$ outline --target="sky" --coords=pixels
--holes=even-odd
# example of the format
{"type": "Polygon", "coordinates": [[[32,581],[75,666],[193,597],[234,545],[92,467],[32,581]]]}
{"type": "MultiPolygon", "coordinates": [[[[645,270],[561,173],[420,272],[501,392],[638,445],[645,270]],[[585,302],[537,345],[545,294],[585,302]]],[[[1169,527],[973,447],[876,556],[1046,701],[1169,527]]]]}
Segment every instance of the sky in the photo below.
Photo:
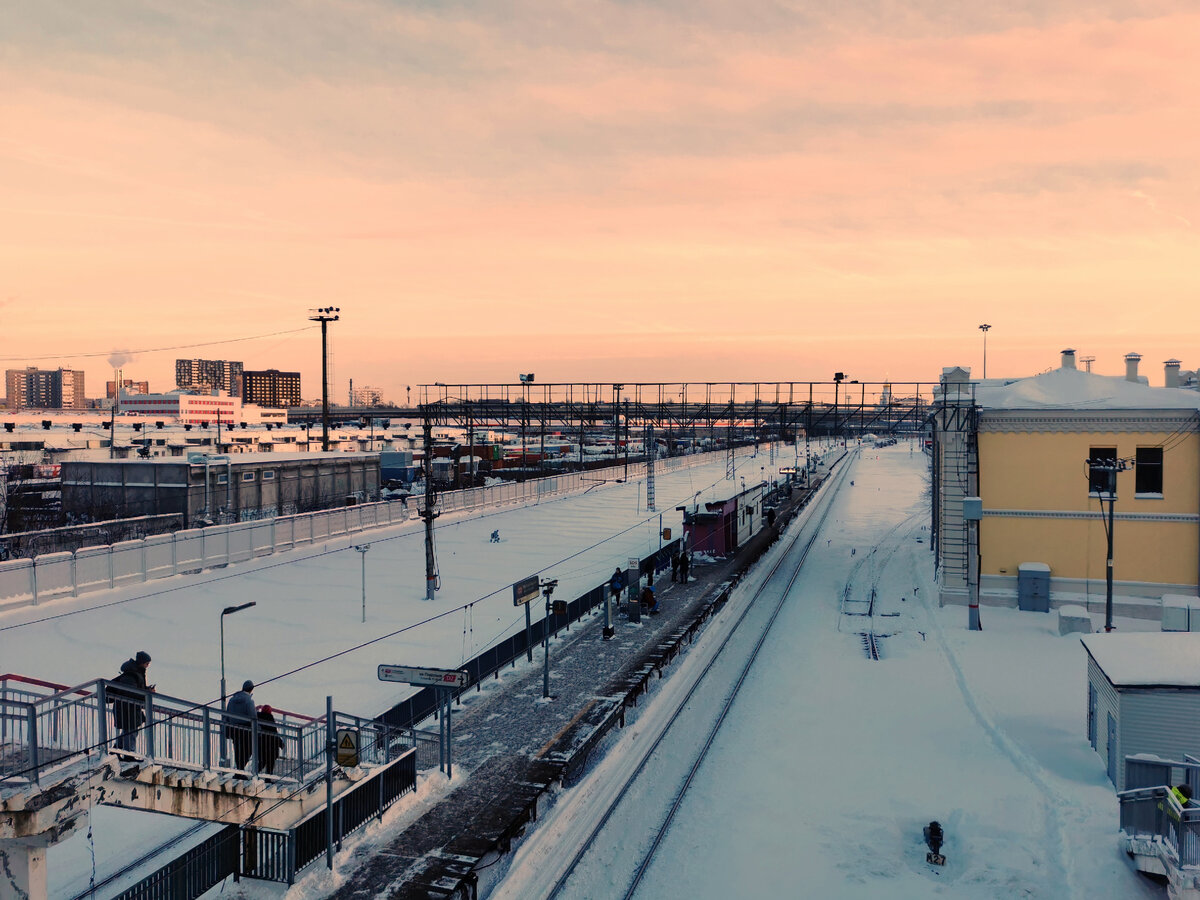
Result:
{"type": "Polygon", "coordinates": [[[904,0],[831,4],[772,2],[439,3],[315,0],[287,4],[121,0],[98,7],[58,1],[8,2],[0,40],[0,364],[84,367],[90,395],[101,394],[114,351],[125,351],[124,375],[169,389],[176,356],[241,359],[247,367],[301,370],[305,397],[319,395],[320,339],[308,310],[336,305],[342,318],[331,326],[335,400],[351,378],[396,400],[415,383],[509,382],[530,371],[541,381],[829,381],[836,370],[861,380],[930,381],[948,364],[982,371],[983,323],[988,323],[988,375],[1028,375],[1055,365],[1064,346],[1096,358],[1095,371],[1120,375],[1126,351],[1144,353],[1143,373],[1159,384],[1165,358],[1197,369],[1200,194],[1200,120],[1195,116],[1200,10],[1183,0],[1055,0],[987,6],[904,0]]]}

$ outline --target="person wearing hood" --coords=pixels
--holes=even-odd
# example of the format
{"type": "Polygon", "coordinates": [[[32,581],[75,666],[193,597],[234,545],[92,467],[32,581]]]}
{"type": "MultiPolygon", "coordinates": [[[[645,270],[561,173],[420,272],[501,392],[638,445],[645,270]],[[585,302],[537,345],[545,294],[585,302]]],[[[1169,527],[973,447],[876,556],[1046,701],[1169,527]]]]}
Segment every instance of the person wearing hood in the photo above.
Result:
{"type": "Polygon", "coordinates": [[[252,695],[254,685],[251,680],[247,680],[242,684],[242,689],[231,696],[226,705],[225,737],[231,741],[233,746],[235,768],[244,769],[252,754],[252,721],[257,718],[257,713],[252,695]]]}
{"type": "Polygon", "coordinates": [[[140,651],[121,665],[119,675],[112,679],[113,683],[122,685],[133,690],[124,690],[114,687],[109,689],[108,701],[112,704],[114,723],[118,733],[116,744],[118,750],[128,752],[135,751],[137,732],[146,721],[145,710],[145,696],[142,692],[153,691],[155,686],[147,684],[147,670],[152,658],[146,651],[140,651]]]}
{"type": "Polygon", "coordinates": [[[284,745],[283,739],[279,736],[278,729],[271,705],[264,705],[258,709],[259,731],[259,772],[269,775],[273,774],[274,767],[282,753],[284,745]]]}

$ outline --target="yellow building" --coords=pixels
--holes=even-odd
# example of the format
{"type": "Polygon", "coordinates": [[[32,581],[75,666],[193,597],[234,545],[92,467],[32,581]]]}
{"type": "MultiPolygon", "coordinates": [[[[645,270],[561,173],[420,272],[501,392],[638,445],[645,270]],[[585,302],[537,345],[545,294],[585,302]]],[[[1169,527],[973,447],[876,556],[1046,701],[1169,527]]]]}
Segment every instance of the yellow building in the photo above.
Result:
{"type": "Polygon", "coordinates": [[[1168,594],[1198,594],[1200,582],[1200,393],[1193,390],[1151,386],[1136,373],[1138,356],[1129,354],[1125,378],[1092,374],[1075,369],[1073,351],[1064,351],[1062,367],[1034,377],[1007,382],[970,383],[967,370],[949,369],[943,375],[941,402],[931,417],[934,427],[934,543],[942,602],[969,602],[975,576],[971,562],[977,545],[979,602],[1017,605],[1018,567],[1025,562],[1049,565],[1051,605],[1086,604],[1094,611],[1104,607],[1106,588],[1109,478],[1115,470],[1115,498],[1112,503],[1114,607],[1118,614],[1160,615],[1157,606],[1145,603],[1168,594]],[[983,502],[976,543],[963,516],[962,498],[977,495],[983,502]]]}

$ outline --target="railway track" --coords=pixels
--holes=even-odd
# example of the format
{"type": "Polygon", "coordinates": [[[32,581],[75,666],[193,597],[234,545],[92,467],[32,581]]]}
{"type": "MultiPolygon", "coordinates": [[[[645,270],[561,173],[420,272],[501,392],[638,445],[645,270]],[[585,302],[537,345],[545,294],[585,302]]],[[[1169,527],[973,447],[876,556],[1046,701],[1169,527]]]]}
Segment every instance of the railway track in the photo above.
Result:
{"type": "Polygon", "coordinates": [[[642,751],[640,758],[618,785],[608,789],[612,798],[585,838],[578,843],[578,849],[544,897],[559,897],[600,833],[604,830],[655,752],[662,744],[686,710],[690,712],[689,703],[702,686],[711,686],[709,676],[715,669],[714,663],[720,658],[735,637],[740,635],[763,593],[778,591],[776,575],[786,573],[786,582],[770,612],[745,660],[735,667],[738,674],[720,702],[718,711],[667,810],[634,872],[632,880],[623,893],[615,896],[633,897],[671,826],[689,788],[695,779],[758,657],[760,652],[802,569],[804,562],[821,531],[832,505],[832,500],[845,478],[845,467],[835,477],[834,489],[821,498],[822,508],[817,516],[800,525],[783,550],[778,553],[773,564],[734,622],[730,624],[712,658],[675,708],[657,738],[642,751]]]}

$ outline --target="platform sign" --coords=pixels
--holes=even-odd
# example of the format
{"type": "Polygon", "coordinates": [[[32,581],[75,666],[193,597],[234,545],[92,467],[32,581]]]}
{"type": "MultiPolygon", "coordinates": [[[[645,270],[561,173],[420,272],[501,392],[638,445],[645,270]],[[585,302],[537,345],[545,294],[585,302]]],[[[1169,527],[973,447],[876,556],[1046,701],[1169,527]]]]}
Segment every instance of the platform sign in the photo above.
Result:
{"type": "Polygon", "coordinates": [[[346,728],[336,730],[336,764],[343,767],[353,767],[359,764],[359,730],[346,728]]]}
{"type": "Polygon", "coordinates": [[[379,665],[377,670],[378,680],[407,683],[411,685],[444,687],[448,688],[463,687],[467,684],[468,672],[460,670],[449,670],[389,665],[379,665]]]}
{"type": "Polygon", "coordinates": [[[513,596],[514,606],[521,606],[529,603],[538,597],[540,593],[538,576],[534,575],[513,584],[513,596]]]}

